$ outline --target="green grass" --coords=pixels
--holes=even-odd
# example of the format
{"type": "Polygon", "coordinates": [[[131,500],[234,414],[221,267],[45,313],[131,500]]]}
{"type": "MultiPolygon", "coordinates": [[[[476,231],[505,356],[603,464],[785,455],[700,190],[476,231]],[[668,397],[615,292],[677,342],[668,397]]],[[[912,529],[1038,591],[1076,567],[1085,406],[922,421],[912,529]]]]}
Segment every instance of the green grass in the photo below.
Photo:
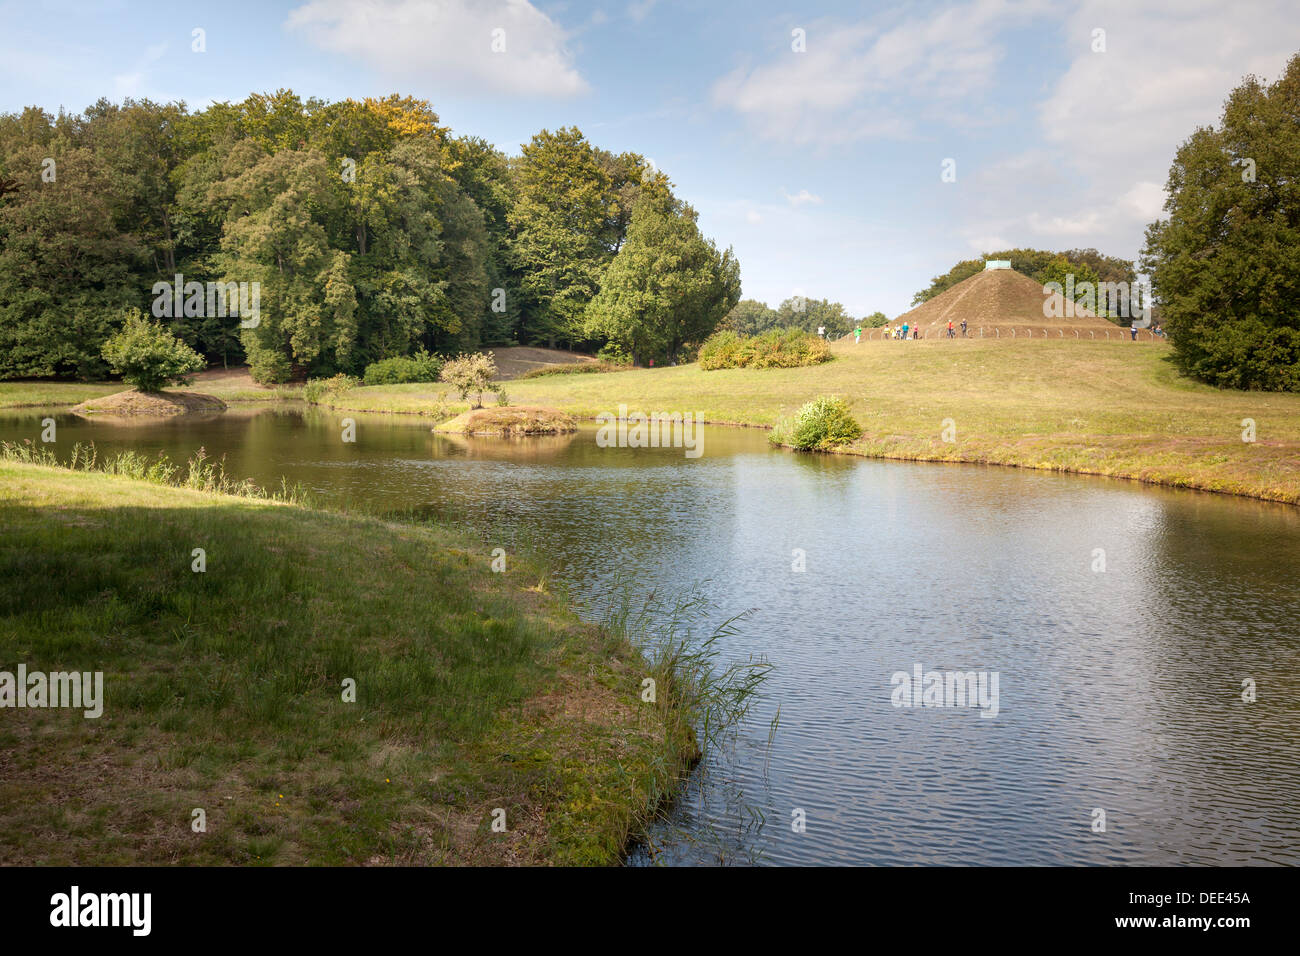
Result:
{"type": "MultiPolygon", "coordinates": [[[[697,365],[633,370],[618,374],[550,377],[510,383],[511,401],[555,407],[584,418],[615,411],[620,403],[646,411],[699,411],[708,422],[768,426],[820,394],[844,395],[865,432],[845,453],[896,459],[992,463],[1126,478],[1300,503],[1300,395],[1220,390],[1183,379],[1168,362],[1165,344],[1142,342],[1035,341],[1013,342],[978,340],[834,343],[832,362],[807,368],[701,370],[697,365]],[[1256,421],[1257,442],[1241,441],[1244,418],[1256,421]],[[943,441],[944,420],[953,420],[955,442],[943,441]]],[[[423,410],[430,400],[417,386],[354,390],[342,402],[349,408],[395,412],[423,410]]]]}
{"type": "MultiPolygon", "coordinates": [[[[120,382],[102,382],[92,383],[43,381],[0,381],[0,408],[73,406],[88,400],[121,392],[129,387],[120,382]]],[[[302,385],[283,385],[264,388],[249,386],[232,378],[230,382],[216,381],[181,388],[164,390],[196,391],[219,398],[228,403],[302,399],[302,385]]]]}
{"type": "Polygon", "coordinates": [[[639,831],[695,750],[690,716],[662,689],[656,706],[639,702],[642,678],[657,674],[663,689],[674,685],[615,631],[582,624],[550,594],[539,566],[512,553],[505,574],[490,571],[491,544],[441,526],[398,524],[258,499],[248,487],[223,481],[204,465],[150,471],[141,457],[109,463],[116,475],[33,463],[39,453],[11,446],[0,460],[0,644],[0,669],[103,671],[104,715],[96,721],[64,708],[0,711],[0,864],[394,864],[609,863],[639,831]],[[243,497],[171,486],[166,481],[241,490],[243,497]],[[206,810],[207,833],[191,832],[193,809],[206,810]],[[492,810],[505,808],[507,832],[492,832],[492,810]],[[192,571],[194,548],[206,551],[206,571],[192,571]],[[342,685],[356,680],[357,702],[343,702],[342,685]]]}
{"type": "Polygon", "coordinates": [[[124,390],[125,386],[120,383],[91,383],[36,381],[0,381],[0,408],[72,406],[93,398],[97,398],[124,390]]]}

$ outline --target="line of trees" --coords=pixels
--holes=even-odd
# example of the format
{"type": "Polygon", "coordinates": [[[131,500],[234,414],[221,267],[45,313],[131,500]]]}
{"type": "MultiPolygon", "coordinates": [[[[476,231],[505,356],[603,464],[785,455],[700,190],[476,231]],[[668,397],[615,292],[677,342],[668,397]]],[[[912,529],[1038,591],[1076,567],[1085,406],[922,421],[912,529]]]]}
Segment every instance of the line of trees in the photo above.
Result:
{"type": "Polygon", "coordinates": [[[694,210],[673,195],[670,181],[639,154],[601,151],[574,128],[540,132],[511,157],[479,138],[452,135],[426,101],[401,96],[330,103],[281,90],[191,113],[184,104],[102,100],[82,113],[53,115],[34,107],[0,120],[0,378],[105,375],[102,346],[133,310],[151,311],[157,282],[259,283],[258,321],[188,307],[162,321],[210,362],[248,362],[259,381],[283,381],[296,375],[358,374],[372,362],[425,349],[445,353],[516,342],[614,351],[642,360],[667,358],[707,336],[739,299],[739,267],[730,249],[721,252],[699,233],[694,210]]]}
{"type": "Polygon", "coordinates": [[[859,322],[865,327],[878,327],[888,323],[888,316],[878,311],[860,319],[855,319],[840,302],[796,296],[785,299],[775,310],[759,300],[745,299],[737,303],[719,326],[745,336],[757,335],[774,328],[797,328],[814,333],[820,328],[824,328],[827,336],[833,338],[842,336],[853,330],[859,322]]]}

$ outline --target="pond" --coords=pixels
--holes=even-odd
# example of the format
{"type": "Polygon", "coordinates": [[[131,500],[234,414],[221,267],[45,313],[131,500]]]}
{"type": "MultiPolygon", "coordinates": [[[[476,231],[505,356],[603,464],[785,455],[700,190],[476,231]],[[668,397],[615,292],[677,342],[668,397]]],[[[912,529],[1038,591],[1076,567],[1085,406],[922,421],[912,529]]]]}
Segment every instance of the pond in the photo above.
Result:
{"type": "Polygon", "coordinates": [[[658,862],[805,864],[1300,864],[1300,606],[1300,510],[1288,506],[1111,481],[978,466],[904,464],[772,450],[760,430],[705,428],[699,458],[675,448],[599,448],[594,425],[570,436],[519,440],[448,438],[417,418],[339,414],[286,406],[238,408],[216,417],[123,425],[28,409],[0,415],[0,439],[38,438],[43,416],[56,418],[59,453],[93,440],[101,454],[128,447],[184,460],[202,446],[232,474],[278,488],[282,475],[325,502],[387,513],[437,514],[486,530],[488,547],[524,541],[544,553],[576,599],[593,599],[618,580],[671,596],[698,586],[712,602],[711,622],[752,610],[722,645],[724,661],[764,656],[774,665],[759,700],[731,746],[709,755],[653,842],[658,862]],[[356,442],[342,441],[343,418],[356,420],[356,442]]]}

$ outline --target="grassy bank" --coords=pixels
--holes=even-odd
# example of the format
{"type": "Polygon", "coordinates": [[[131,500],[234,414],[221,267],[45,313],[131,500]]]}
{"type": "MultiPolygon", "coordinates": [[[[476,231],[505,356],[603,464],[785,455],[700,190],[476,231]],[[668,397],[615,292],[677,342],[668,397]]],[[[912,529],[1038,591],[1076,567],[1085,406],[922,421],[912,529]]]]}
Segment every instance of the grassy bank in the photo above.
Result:
{"type": "MultiPolygon", "coordinates": [[[[706,421],[767,426],[819,394],[842,394],[866,431],[847,453],[895,459],[989,463],[1102,475],[1300,503],[1300,395],[1220,390],[1183,379],[1168,363],[1164,344],[1028,341],[1016,343],[981,341],[864,342],[856,346],[851,341],[833,344],[834,360],[821,366],[791,369],[702,371],[695,365],[512,383],[511,400],[553,406],[586,418],[626,403],[630,409],[700,411],[706,421]],[[1254,419],[1257,441],[1242,441],[1243,419],[1254,419]],[[943,441],[944,419],[952,419],[955,442],[943,441]]],[[[370,398],[395,405],[396,394],[370,398]]]]}
{"type": "MultiPolygon", "coordinates": [[[[504,574],[490,571],[491,547],[449,529],[314,511],[301,506],[0,458],[0,648],[0,670],[104,672],[104,706],[99,720],[65,708],[0,710],[0,864],[463,864],[612,862],[650,813],[694,749],[687,707],[671,706],[678,685],[614,633],[582,624],[552,596],[538,567],[511,554],[504,574]],[[658,705],[640,703],[641,680],[648,675],[659,679],[658,705]],[[505,809],[506,832],[492,832],[493,809],[505,809]],[[206,833],[191,830],[196,807],[206,811],[206,833]],[[356,703],[342,700],[346,679],[356,681],[356,703]],[[203,548],[206,571],[193,571],[195,548],[203,548]]],[[[211,472],[182,469],[172,478],[214,488],[211,472]]],[[[143,473],[139,458],[121,470],[143,473]]]]}
{"type": "MultiPolygon", "coordinates": [[[[122,392],[130,387],[120,382],[56,382],[40,380],[0,381],[0,408],[45,407],[74,406],[90,400],[122,392]]],[[[299,385],[287,385],[268,387],[257,386],[242,369],[229,372],[214,370],[201,374],[193,385],[175,389],[165,389],[164,393],[178,391],[198,392],[215,397],[227,403],[301,399],[303,388],[299,385]]]]}
{"type": "MultiPolygon", "coordinates": [[[[511,383],[511,401],[556,407],[583,418],[616,411],[621,402],[634,410],[699,411],[708,422],[768,426],[819,394],[845,396],[865,433],[846,453],[893,459],[985,463],[1109,476],[1300,503],[1300,395],[1222,390],[1185,380],[1169,365],[1164,343],[1056,341],[923,340],[916,342],[864,341],[857,346],[850,341],[833,344],[834,361],[807,368],[703,371],[696,365],[601,374],[546,377],[511,383]],[[1243,418],[1255,420],[1257,441],[1242,441],[1243,418]],[[954,442],[943,441],[945,419],[952,419],[954,442]]],[[[356,389],[337,400],[337,408],[427,414],[436,399],[427,386],[356,389]]]]}

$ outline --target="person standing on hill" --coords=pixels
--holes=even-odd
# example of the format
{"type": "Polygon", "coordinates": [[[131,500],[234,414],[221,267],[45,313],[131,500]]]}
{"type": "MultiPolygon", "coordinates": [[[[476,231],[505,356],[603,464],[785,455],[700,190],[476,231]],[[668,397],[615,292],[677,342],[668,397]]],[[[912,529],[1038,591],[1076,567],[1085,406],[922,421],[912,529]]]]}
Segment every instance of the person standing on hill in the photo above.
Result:
{"type": "Polygon", "coordinates": [[[855,344],[860,343],[861,333],[862,335],[862,329],[861,325],[858,325],[855,330],[855,344]]]}
{"type": "Polygon", "coordinates": [[[967,329],[968,325],[967,320],[963,319],[960,324],[961,329],[962,337],[967,337],[967,329]]]}
{"type": "Polygon", "coordinates": [[[909,324],[905,322],[901,327],[903,338],[906,340],[909,329],[909,324]]]}
{"type": "Polygon", "coordinates": [[[955,338],[954,325],[952,321],[953,320],[949,320],[947,324],[947,333],[949,338],[955,338]]]}

